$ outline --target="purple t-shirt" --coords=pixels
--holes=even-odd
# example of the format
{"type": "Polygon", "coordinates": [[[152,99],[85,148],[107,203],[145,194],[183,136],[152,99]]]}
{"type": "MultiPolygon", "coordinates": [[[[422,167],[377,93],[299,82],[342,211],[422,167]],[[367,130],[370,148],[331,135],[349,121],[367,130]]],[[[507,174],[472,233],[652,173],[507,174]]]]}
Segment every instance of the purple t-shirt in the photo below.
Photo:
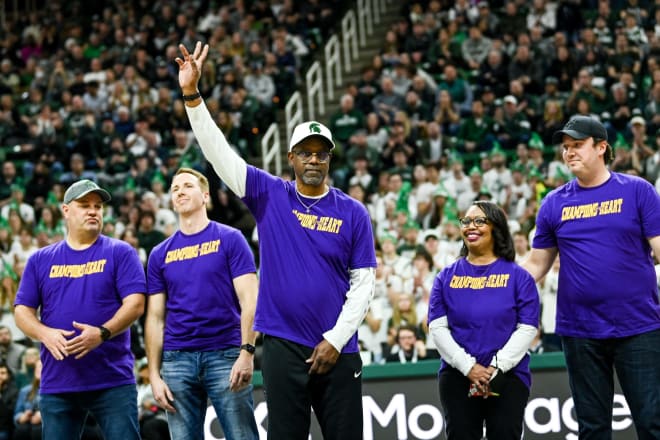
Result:
{"type": "MultiPolygon", "coordinates": [[[[366,207],[334,187],[308,213],[296,196],[295,184],[248,165],[245,202],[255,217],[258,226],[260,255],[260,288],[255,319],[255,330],[313,348],[323,340],[323,333],[333,328],[345,302],[350,285],[350,269],[376,267],[375,251],[371,223],[366,207]]],[[[358,352],[356,333],[343,348],[344,353],[358,352]]],[[[303,199],[308,206],[315,202],[311,199],[303,199]]]]}
{"type": "Polygon", "coordinates": [[[648,238],[660,235],[660,196],[649,183],[638,177],[611,172],[611,177],[601,186],[583,189],[574,180],[553,191],[546,196],[539,210],[533,247],[542,249],[556,247],[559,251],[561,260],[557,298],[557,318],[556,333],[567,336],[591,338],[607,338],[631,336],[660,328],[660,309],[657,284],[648,238]]]}
{"type": "MultiPolygon", "coordinates": [[[[442,270],[435,280],[430,294],[428,322],[447,315],[450,332],[455,341],[481,365],[488,366],[498,350],[502,348],[516,329],[518,324],[525,324],[537,327],[539,323],[539,315],[540,311],[538,290],[531,275],[515,263],[500,259],[488,265],[476,266],[461,258],[442,270]]],[[[531,375],[529,369],[529,353],[512,370],[527,386],[531,387],[531,375]]],[[[441,371],[451,366],[442,361],[441,371]]]]}
{"type": "MultiPolygon", "coordinates": [[[[39,250],[28,259],[14,304],[40,309],[40,321],[48,327],[80,332],[71,325],[73,321],[98,327],[113,317],[121,305],[124,298],[132,294],[144,294],[146,287],[145,273],[136,251],[125,242],[101,235],[90,247],[84,250],[74,250],[63,240],[39,250]]],[[[55,360],[45,346],[41,345],[41,357],[43,365],[41,381],[41,392],[46,394],[95,390],[135,383],[134,369],[134,358],[130,350],[130,329],[106,341],[77,361],[74,356],[69,356],[60,361],[55,360]]]]}
{"type": "Polygon", "coordinates": [[[233,283],[234,278],[256,271],[253,255],[244,236],[237,229],[211,221],[208,226],[198,233],[187,235],[178,231],[153,249],[148,260],[148,294],[166,293],[167,298],[163,350],[209,351],[241,346],[240,306],[233,283]]]}

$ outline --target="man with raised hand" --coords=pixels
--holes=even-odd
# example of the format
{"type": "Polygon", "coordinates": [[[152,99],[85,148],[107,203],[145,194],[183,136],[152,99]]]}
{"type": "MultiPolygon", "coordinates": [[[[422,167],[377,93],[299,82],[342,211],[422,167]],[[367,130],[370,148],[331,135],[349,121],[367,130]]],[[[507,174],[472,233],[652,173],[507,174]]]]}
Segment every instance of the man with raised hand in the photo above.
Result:
{"type": "Polygon", "coordinates": [[[362,439],[361,363],[356,332],[367,312],[374,288],[375,253],[371,223],[365,207],[339,190],[326,184],[334,143],[329,129],[317,121],[304,122],[295,127],[288,149],[288,161],[295,174],[295,181],[286,181],[248,164],[232,150],[203,103],[197,85],[209,47],[198,42],[192,54],[181,44],[182,58],[178,58],[179,80],[191,125],[205,156],[229,188],[245,202],[257,221],[261,261],[259,293],[255,318],[255,330],[263,332],[263,375],[268,414],[268,439],[308,439],[312,406],[325,439],[362,439]]]}

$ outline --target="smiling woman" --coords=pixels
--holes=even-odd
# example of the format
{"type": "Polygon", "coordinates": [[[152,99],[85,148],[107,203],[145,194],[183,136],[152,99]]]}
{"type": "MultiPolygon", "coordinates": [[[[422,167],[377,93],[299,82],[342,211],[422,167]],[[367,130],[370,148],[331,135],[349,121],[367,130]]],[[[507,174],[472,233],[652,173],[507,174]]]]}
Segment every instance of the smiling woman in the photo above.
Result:
{"type": "Polygon", "coordinates": [[[484,421],[488,438],[519,439],[522,433],[522,422],[531,382],[527,350],[536,333],[539,313],[538,291],[532,277],[514,262],[515,251],[504,211],[492,202],[478,201],[469,207],[464,218],[459,220],[463,242],[461,258],[441,271],[434,283],[430,296],[428,320],[431,334],[443,360],[439,376],[440,397],[446,418],[448,439],[481,439],[484,421]]]}
{"type": "Polygon", "coordinates": [[[505,213],[495,203],[484,201],[476,201],[466,212],[466,216],[459,220],[461,227],[461,233],[464,239],[460,255],[475,264],[487,264],[499,258],[511,261],[515,258],[515,252],[505,213]]]}

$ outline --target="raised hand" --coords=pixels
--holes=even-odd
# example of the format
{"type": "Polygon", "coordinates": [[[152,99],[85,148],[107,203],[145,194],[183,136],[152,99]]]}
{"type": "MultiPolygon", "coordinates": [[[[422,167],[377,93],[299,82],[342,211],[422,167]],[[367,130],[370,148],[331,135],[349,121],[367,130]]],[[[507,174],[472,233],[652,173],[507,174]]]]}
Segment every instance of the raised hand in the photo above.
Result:
{"type": "Polygon", "coordinates": [[[179,84],[184,94],[187,95],[196,93],[197,89],[197,85],[202,71],[203,65],[208,55],[209,47],[206,43],[202,48],[202,43],[198,41],[195,46],[193,53],[189,53],[186,47],[182,44],[178,45],[183,57],[177,57],[175,60],[179,66],[179,84]]]}

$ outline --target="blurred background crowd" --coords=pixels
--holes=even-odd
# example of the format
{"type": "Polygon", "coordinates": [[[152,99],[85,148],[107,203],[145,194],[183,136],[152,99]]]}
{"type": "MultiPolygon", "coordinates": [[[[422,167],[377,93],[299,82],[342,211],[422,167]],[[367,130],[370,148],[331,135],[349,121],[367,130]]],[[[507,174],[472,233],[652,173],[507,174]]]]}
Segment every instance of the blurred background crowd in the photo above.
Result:
{"type": "MultiPolygon", "coordinates": [[[[371,214],[378,246],[377,293],[359,333],[366,362],[410,362],[438,355],[428,337],[425,320],[430,290],[436,273],[457,257],[462,243],[456,219],[477,199],[495,200],[507,211],[519,258],[525,258],[534,229],[536,209],[546,193],[572,178],[550,136],[574,114],[592,115],[606,125],[615,157],[610,169],[644,177],[660,189],[660,0],[456,0],[398,1],[397,19],[381,40],[381,50],[342,91],[339,106],[325,120],[338,144],[331,164],[332,183],[364,203],[371,214]]],[[[133,244],[145,264],[151,249],[178,228],[168,194],[172,174],[182,165],[207,173],[211,183],[211,218],[238,228],[248,237],[258,259],[254,219],[207,165],[190,130],[177,81],[178,44],[192,48],[197,40],[211,44],[199,90],[230,143],[249,163],[260,164],[260,138],[269,125],[277,121],[288,98],[302,86],[305,71],[353,4],[350,0],[110,1],[50,0],[13,10],[6,5],[0,31],[0,225],[2,317],[19,341],[22,337],[11,324],[11,306],[26,259],[37,249],[65,237],[59,209],[64,190],[75,180],[88,177],[112,192],[113,198],[106,210],[104,232],[133,244]]],[[[531,350],[538,352],[559,350],[553,323],[559,261],[540,286],[543,308],[539,336],[531,350]]],[[[144,357],[140,324],[134,330],[136,358],[144,357]]],[[[9,364],[9,344],[0,340],[4,360],[9,364]]],[[[29,372],[19,358],[12,372],[29,372]]]]}

